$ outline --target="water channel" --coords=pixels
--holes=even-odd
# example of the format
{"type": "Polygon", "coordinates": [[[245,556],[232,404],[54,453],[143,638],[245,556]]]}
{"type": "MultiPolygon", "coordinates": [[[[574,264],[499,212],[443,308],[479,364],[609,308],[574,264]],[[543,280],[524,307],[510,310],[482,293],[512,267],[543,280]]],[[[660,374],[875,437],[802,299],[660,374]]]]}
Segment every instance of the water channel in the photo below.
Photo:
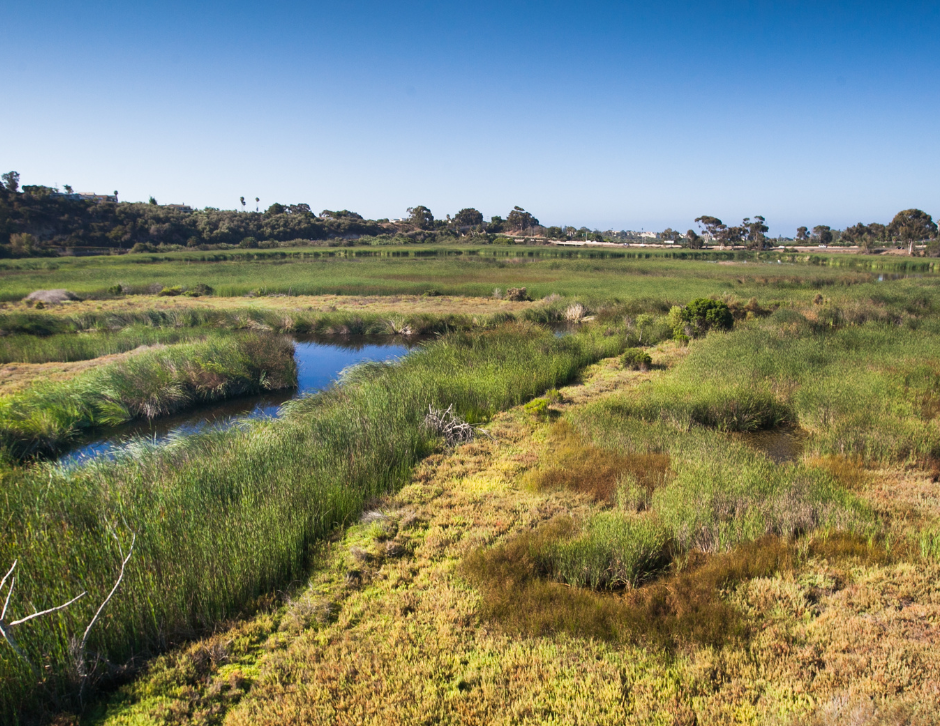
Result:
{"type": "Polygon", "coordinates": [[[337,379],[343,370],[353,365],[368,361],[384,361],[398,359],[422,341],[416,339],[364,337],[345,337],[341,339],[308,338],[296,336],[294,355],[298,370],[298,386],[293,389],[231,399],[190,409],[186,411],[152,420],[139,420],[117,427],[97,432],[62,455],[59,459],[62,464],[80,463],[94,457],[111,455],[130,439],[142,438],[159,443],[176,436],[194,433],[212,427],[225,427],[240,419],[279,415],[279,407],[286,401],[326,388],[337,379]]]}

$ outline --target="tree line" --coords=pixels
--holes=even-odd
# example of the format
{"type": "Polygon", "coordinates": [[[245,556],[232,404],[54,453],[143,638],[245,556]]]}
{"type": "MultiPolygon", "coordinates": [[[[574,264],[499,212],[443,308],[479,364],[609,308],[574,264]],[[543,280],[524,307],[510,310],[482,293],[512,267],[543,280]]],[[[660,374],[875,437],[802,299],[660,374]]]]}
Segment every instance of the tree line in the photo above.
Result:
{"type": "MultiPolygon", "coordinates": [[[[0,176],[0,257],[51,255],[91,248],[142,251],[171,247],[240,246],[250,248],[274,243],[349,240],[364,236],[407,236],[424,242],[441,235],[520,233],[541,236],[548,234],[564,235],[562,228],[543,228],[532,214],[517,206],[504,218],[496,215],[486,222],[478,209],[466,208],[444,219],[436,219],[428,207],[421,205],[409,208],[407,218],[392,223],[388,219],[370,220],[353,211],[325,209],[316,214],[308,203],[287,204],[273,203],[264,211],[241,211],[210,208],[190,210],[179,205],[161,205],[151,196],[148,203],[130,203],[76,198],[68,185],[63,195],[55,188],[39,185],[19,187],[19,173],[12,171],[0,176]]],[[[243,196],[240,200],[243,210],[247,203],[243,196]]]]}
{"type": "MultiPolygon", "coordinates": [[[[265,210],[245,211],[247,199],[240,197],[242,211],[208,208],[193,211],[178,205],[161,205],[151,196],[148,203],[117,202],[117,192],[105,201],[76,198],[69,185],[61,195],[57,189],[40,185],[19,187],[19,173],[12,171],[0,176],[0,258],[88,251],[147,251],[177,247],[264,246],[353,240],[365,236],[428,242],[466,235],[492,241],[495,235],[523,236],[546,240],[620,241],[630,233],[614,234],[567,226],[543,226],[534,215],[517,205],[505,216],[492,216],[487,222],[480,211],[470,206],[440,220],[425,204],[407,208],[406,218],[370,220],[351,210],[323,210],[316,214],[308,203],[272,204],[265,210]]],[[[838,233],[825,225],[798,228],[796,240],[830,244],[836,236],[865,250],[894,241],[906,243],[912,255],[917,241],[934,240],[927,253],[938,254],[937,226],[929,215],[915,208],[899,212],[889,224],[859,223],[838,233]]],[[[689,229],[685,234],[668,228],[658,236],[697,250],[711,245],[740,246],[758,250],[773,247],[763,215],[743,219],[740,224],[726,224],[716,217],[704,214],[694,220],[700,230],[689,229]]]]}
{"type": "MultiPolygon", "coordinates": [[[[814,242],[820,245],[829,245],[837,239],[844,243],[858,246],[864,251],[869,251],[875,246],[902,243],[908,247],[908,253],[913,255],[917,243],[927,243],[927,254],[940,254],[938,243],[938,227],[930,215],[919,209],[912,208],[898,212],[888,225],[874,222],[869,224],[860,222],[843,230],[834,232],[829,225],[817,225],[810,230],[807,226],[799,226],[794,239],[803,242],[814,242]]],[[[660,238],[675,241],[694,249],[702,249],[710,243],[725,246],[743,245],[750,249],[771,249],[774,241],[766,236],[768,229],[765,218],[759,214],[753,218],[744,218],[739,225],[727,225],[718,217],[703,215],[694,220],[700,231],[690,229],[684,234],[668,228],[660,234],[660,238]]]]}

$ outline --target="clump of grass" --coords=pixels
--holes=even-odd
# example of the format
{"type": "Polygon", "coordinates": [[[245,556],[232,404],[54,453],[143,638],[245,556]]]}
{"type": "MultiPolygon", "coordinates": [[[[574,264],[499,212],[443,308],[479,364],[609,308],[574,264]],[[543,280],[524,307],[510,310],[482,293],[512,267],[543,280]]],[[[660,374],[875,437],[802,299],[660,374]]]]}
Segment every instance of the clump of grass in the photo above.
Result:
{"type": "Polygon", "coordinates": [[[547,419],[552,412],[550,406],[564,401],[562,394],[556,389],[551,389],[542,396],[533,399],[524,405],[524,410],[537,418],[543,419],[547,419]]]}
{"type": "Polygon", "coordinates": [[[670,562],[667,534],[654,518],[613,512],[604,512],[593,517],[577,537],[555,543],[543,555],[551,576],[570,585],[595,589],[614,589],[635,587],[663,569],[670,562]]]}

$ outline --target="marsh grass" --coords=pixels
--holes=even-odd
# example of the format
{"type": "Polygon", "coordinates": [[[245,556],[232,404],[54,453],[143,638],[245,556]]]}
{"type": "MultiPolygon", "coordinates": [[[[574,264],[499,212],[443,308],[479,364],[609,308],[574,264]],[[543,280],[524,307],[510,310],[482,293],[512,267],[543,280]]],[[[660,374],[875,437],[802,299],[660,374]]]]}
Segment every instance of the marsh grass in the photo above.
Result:
{"type": "Polygon", "coordinates": [[[903,260],[851,255],[825,256],[678,251],[674,252],[579,250],[544,247],[487,247],[406,249],[302,249],[278,251],[212,253],[190,252],[57,259],[53,261],[16,260],[0,263],[1,301],[19,300],[36,289],[67,288],[83,296],[112,297],[108,291],[118,284],[129,293],[158,292],[167,287],[193,288],[203,283],[212,286],[216,296],[241,296],[259,291],[263,294],[337,294],[370,295],[420,294],[433,290],[443,294],[489,296],[495,288],[525,287],[536,300],[554,293],[591,300],[665,299],[671,304],[683,304],[693,299],[731,291],[746,300],[756,297],[761,303],[780,298],[809,300],[821,290],[838,292],[859,286],[880,292],[874,271],[930,273],[937,270],[934,260],[903,260]],[[716,265],[718,261],[740,263],[735,265],[716,265]]]}
{"type": "Polygon", "coordinates": [[[49,665],[42,683],[7,649],[0,651],[0,711],[8,719],[26,704],[68,698],[69,636],[89,621],[91,609],[113,584],[117,550],[107,531],[114,524],[137,532],[137,547],[121,589],[108,608],[106,621],[93,633],[88,647],[100,660],[99,675],[107,675],[109,665],[152,653],[238,613],[249,612],[275,588],[304,576],[315,543],[358,514],[365,502],[404,483],[413,464],[436,444],[420,426],[429,405],[451,405],[466,420],[483,421],[496,412],[571,381],[587,364],[622,352],[622,338],[589,331],[559,339],[535,326],[513,326],[508,329],[449,336],[410,355],[397,364],[368,366],[341,385],[293,402],[282,418],[186,437],[160,447],[141,443],[114,461],[95,461],[78,469],[43,466],[2,472],[4,494],[0,514],[8,526],[0,545],[0,561],[20,560],[22,573],[14,605],[16,615],[32,601],[38,608],[87,590],[90,595],[70,609],[34,623],[20,635],[20,645],[34,661],[49,665]]]}
{"type": "Polygon", "coordinates": [[[54,454],[88,430],[102,426],[113,426],[138,418],[157,418],[194,405],[267,390],[278,390],[295,386],[297,373],[293,357],[293,343],[283,337],[251,333],[234,336],[222,336],[150,350],[120,361],[89,370],[65,381],[37,383],[21,392],[0,399],[0,455],[16,459],[54,454]]]}
{"type": "MultiPolygon", "coordinates": [[[[533,530],[523,532],[496,546],[476,550],[464,559],[459,572],[481,591],[480,616],[499,623],[508,632],[536,636],[567,635],[643,645],[672,654],[691,644],[715,648],[749,639],[754,627],[727,597],[734,588],[748,580],[795,572],[813,558],[833,563],[882,564],[890,560],[882,546],[853,533],[825,534],[802,541],[767,535],[739,545],[729,551],[709,554],[694,550],[659,568],[646,582],[619,591],[603,592],[556,581],[558,571],[553,569],[553,553],[579,536],[579,527],[569,518],[559,517],[533,530]]],[[[640,546],[633,540],[628,547],[635,550],[640,546]]]]}
{"type": "Polygon", "coordinates": [[[215,331],[199,329],[157,328],[136,325],[116,331],[104,331],[89,333],[57,333],[47,336],[24,334],[6,336],[0,356],[0,364],[15,362],[20,363],[75,362],[132,351],[140,347],[158,345],[169,345],[205,336],[215,331]]]}

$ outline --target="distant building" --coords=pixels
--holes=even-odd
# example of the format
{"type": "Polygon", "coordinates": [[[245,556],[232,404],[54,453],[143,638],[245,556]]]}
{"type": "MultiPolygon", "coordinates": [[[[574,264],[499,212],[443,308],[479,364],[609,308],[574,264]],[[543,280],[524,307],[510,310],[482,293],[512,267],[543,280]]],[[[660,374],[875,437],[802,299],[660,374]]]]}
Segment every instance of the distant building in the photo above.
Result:
{"type": "Polygon", "coordinates": [[[117,195],[101,195],[94,193],[83,192],[67,193],[53,192],[52,196],[62,198],[78,201],[89,201],[97,203],[109,202],[116,203],[119,201],[117,195]]]}
{"type": "Polygon", "coordinates": [[[165,207],[184,213],[192,213],[193,209],[189,206],[184,204],[166,204],[165,207]]]}

